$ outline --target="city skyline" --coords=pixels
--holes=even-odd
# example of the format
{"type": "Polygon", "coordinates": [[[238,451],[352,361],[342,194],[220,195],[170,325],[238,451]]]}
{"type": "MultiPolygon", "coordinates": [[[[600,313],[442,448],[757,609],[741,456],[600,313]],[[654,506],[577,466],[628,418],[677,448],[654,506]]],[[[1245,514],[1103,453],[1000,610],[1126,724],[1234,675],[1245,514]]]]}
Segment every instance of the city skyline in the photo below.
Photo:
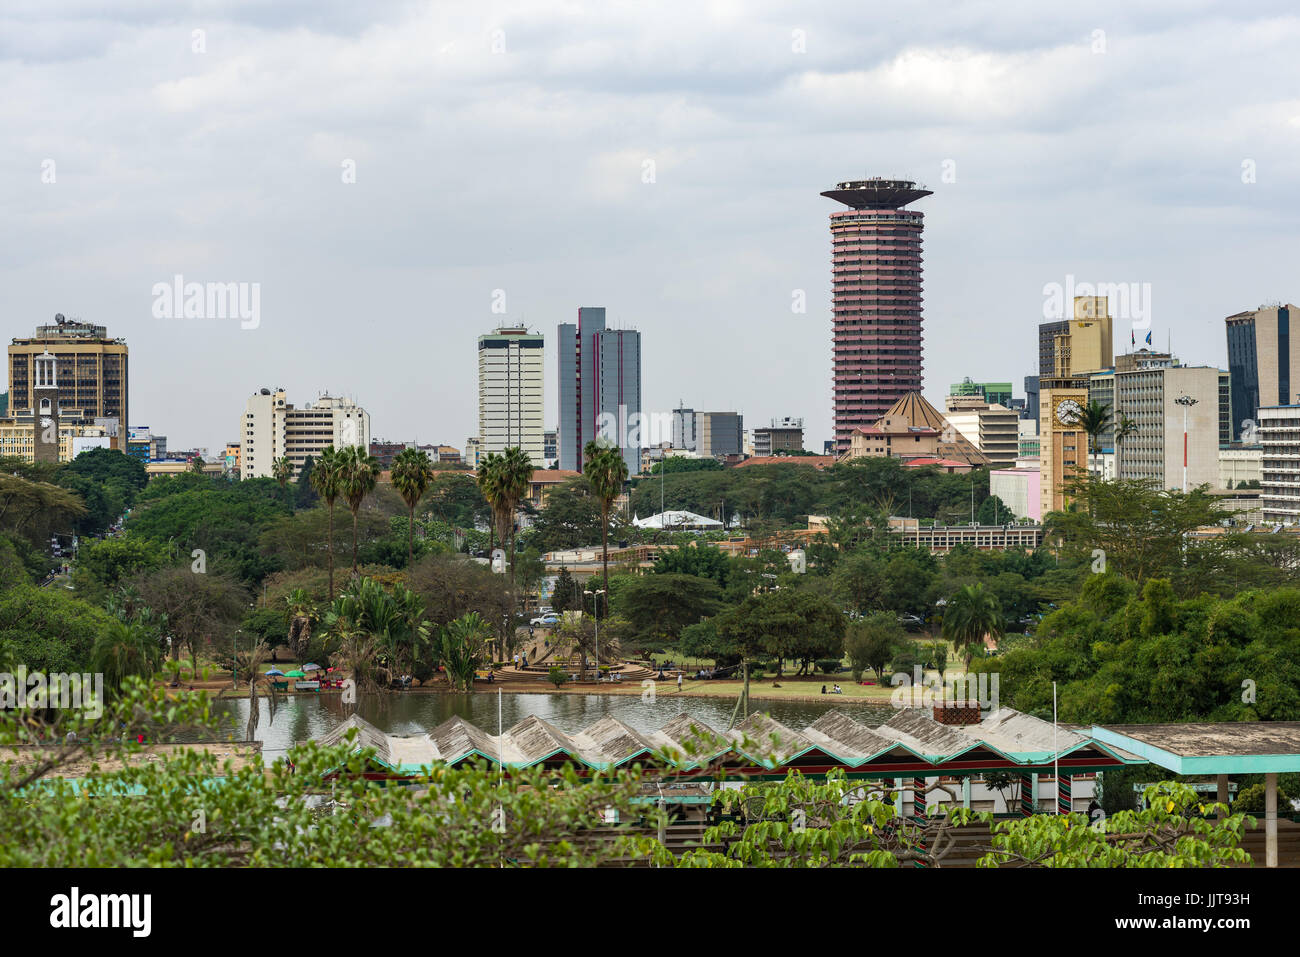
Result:
{"type": "MultiPolygon", "coordinates": [[[[904,11],[883,29],[871,13],[845,4],[791,14],[772,7],[715,8],[685,33],[645,11],[599,9],[561,26],[545,8],[509,4],[469,15],[380,3],[363,10],[325,3],[302,18],[223,7],[197,20],[150,7],[103,30],[87,18],[30,8],[0,43],[0,67],[31,94],[4,107],[15,148],[0,160],[7,217],[5,284],[11,338],[60,312],[108,328],[132,346],[131,426],[148,424],[176,447],[222,448],[247,393],[270,381],[305,399],[322,391],[357,396],[384,436],[459,443],[478,429],[473,342],[504,321],[550,331],[584,302],[604,302],[612,325],[645,332],[645,408],[669,412],[684,395],[695,408],[738,409],[752,422],[801,415],[812,446],[831,436],[831,292],[826,253],[826,185],[881,174],[926,184],[925,394],[934,404],[962,377],[1019,383],[1035,370],[1033,343],[1048,283],[1150,283],[1155,301],[1149,332],[1189,363],[1227,366],[1223,319],[1272,301],[1291,302],[1296,241],[1286,210],[1296,208],[1300,105],[1273,90],[1289,90],[1282,52],[1300,36],[1300,20],[1277,2],[1243,11],[1215,4],[1171,22],[1111,3],[1034,27],[1012,7],[979,11],[944,4],[904,11]],[[257,284],[258,318],[193,318],[154,291],[180,275],[190,282],[257,284]]],[[[547,429],[556,427],[554,357],[547,356],[547,429]]],[[[1127,348],[1130,322],[1116,317],[1116,346],[1127,348]]]]}

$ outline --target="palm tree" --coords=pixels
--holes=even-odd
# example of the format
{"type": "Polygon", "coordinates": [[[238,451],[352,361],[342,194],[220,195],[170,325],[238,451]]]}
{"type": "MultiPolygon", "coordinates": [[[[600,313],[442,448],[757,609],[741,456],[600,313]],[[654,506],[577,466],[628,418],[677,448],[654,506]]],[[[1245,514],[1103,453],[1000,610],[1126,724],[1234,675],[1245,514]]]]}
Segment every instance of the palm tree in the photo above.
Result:
{"type": "Polygon", "coordinates": [[[1137,433],[1138,429],[1137,423],[1126,415],[1120,412],[1116,421],[1115,430],[1115,439],[1117,456],[1116,467],[1116,479],[1120,477],[1119,458],[1119,450],[1124,440],[1137,433]]]}
{"type": "Polygon", "coordinates": [[[975,648],[981,646],[988,635],[996,639],[1002,635],[1002,616],[998,599],[990,592],[985,591],[981,583],[962,587],[948,602],[944,611],[942,631],[943,636],[953,642],[955,647],[965,649],[965,666],[968,673],[975,648]]]}
{"type": "Polygon", "coordinates": [[[329,509],[329,537],[328,542],[329,584],[328,601],[332,602],[334,598],[334,510],[336,500],[340,493],[340,468],[341,454],[331,445],[325,448],[314,465],[309,478],[310,483],[315,490],[325,501],[329,509]]]}
{"type": "Polygon", "coordinates": [[[604,601],[599,603],[607,607],[609,592],[608,559],[608,534],[609,516],[615,500],[621,492],[628,475],[627,465],[618,447],[604,446],[595,441],[587,443],[584,452],[586,461],[584,472],[594,493],[601,505],[602,527],[602,557],[604,588],[604,601]]]}
{"type": "Polygon", "coordinates": [[[358,567],[358,520],[359,510],[365,498],[376,486],[380,472],[379,461],[360,446],[347,446],[340,453],[339,471],[340,492],[347,501],[353,521],[352,575],[356,576],[358,567]]]}
{"type": "MultiPolygon", "coordinates": [[[[492,520],[489,524],[489,555],[495,548],[496,534],[502,528],[502,509],[505,492],[503,484],[502,456],[494,452],[490,452],[480,460],[477,472],[477,484],[492,513],[492,520]]],[[[504,534],[501,543],[505,544],[504,534]]]]}
{"type": "Polygon", "coordinates": [[[1090,464],[1090,469],[1094,468],[1099,438],[1111,424],[1112,419],[1111,406],[1094,400],[1087,405],[1078,416],[1077,425],[1089,436],[1090,464]]]}
{"type": "Polygon", "coordinates": [[[413,539],[414,509],[427,490],[433,478],[432,464],[425,453],[415,448],[406,448],[395,457],[391,471],[391,478],[393,486],[408,506],[408,576],[413,560],[413,539]]]}
{"type": "Polygon", "coordinates": [[[318,614],[314,603],[304,589],[296,588],[286,598],[286,618],[288,626],[288,643],[297,661],[303,661],[302,655],[306,650],[310,641],[313,622],[317,620],[318,614]]]}
{"type": "Polygon", "coordinates": [[[289,458],[286,456],[278,459],[274,460],[272,467],[272,477],[280,486],[282,490],[286,488],[287,484],[293,473],[293,465],[289,458]]]}
{"type": "Polygon", "coordinates": [[[499,483],[503,500],[504,526],[509,534],[509,563],[512,582],[516,582],[514,557],[515,543],[515,514],[521,502],[528,493],[534,470],[533,463],[519,446],[507,448],[499,461],[499,483]]]}
{"type": "Polygon", "coordinates": [[[94,642],[91,655],[93,671],[103,674],[106,686],[115,692],[120,691],[123,681],[129,676],[151,677],[159,666],[162,656],[161,647],[156,636],[151,629],[135,621],[113,620],[94,642]]]}

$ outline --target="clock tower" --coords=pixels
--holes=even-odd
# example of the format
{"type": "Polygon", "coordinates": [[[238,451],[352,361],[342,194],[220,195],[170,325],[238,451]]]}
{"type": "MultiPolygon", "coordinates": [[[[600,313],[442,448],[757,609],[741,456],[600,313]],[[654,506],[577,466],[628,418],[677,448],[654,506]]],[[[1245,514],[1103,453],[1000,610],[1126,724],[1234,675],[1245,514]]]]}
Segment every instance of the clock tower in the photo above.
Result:
{"type": "Polygon", "coordinates": [[[57,464],[60,460],[59,435],[59,392],[56,379],[56,357],[47,350],[33,359],[33,462],[48,462],[57,464]]]}

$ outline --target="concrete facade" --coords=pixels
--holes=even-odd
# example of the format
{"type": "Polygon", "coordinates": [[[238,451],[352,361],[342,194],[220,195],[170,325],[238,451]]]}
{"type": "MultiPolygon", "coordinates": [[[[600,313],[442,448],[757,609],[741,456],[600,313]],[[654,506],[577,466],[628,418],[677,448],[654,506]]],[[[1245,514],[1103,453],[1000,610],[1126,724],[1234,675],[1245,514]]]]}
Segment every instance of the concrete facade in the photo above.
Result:
{"type": "Polygon", "coordinates": [[[525,327],[501,327],[478,338],[479,432],[483,453],[502,453],[508,448],[519,446],[535,467],[544,466],[544,339],[541,334],[529,333],[525,327]]]}

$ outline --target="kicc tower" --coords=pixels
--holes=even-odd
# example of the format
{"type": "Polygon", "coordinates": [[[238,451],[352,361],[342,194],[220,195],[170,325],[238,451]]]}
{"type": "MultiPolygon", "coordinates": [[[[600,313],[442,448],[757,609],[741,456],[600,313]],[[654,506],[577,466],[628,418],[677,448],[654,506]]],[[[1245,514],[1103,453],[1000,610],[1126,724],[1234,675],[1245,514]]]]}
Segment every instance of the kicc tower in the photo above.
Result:
{"type": "Polygon", "coordinates": [[[836,450],[847,451],[853,429],[872,426],[903,394],[922,390],[922,271],[921,238],[924,214],[903,207],[932,193],[911,181],[876,178],[845,182],[821,194],[850,208],[831,213],[833,306],[833,389],[836,450]]]}

